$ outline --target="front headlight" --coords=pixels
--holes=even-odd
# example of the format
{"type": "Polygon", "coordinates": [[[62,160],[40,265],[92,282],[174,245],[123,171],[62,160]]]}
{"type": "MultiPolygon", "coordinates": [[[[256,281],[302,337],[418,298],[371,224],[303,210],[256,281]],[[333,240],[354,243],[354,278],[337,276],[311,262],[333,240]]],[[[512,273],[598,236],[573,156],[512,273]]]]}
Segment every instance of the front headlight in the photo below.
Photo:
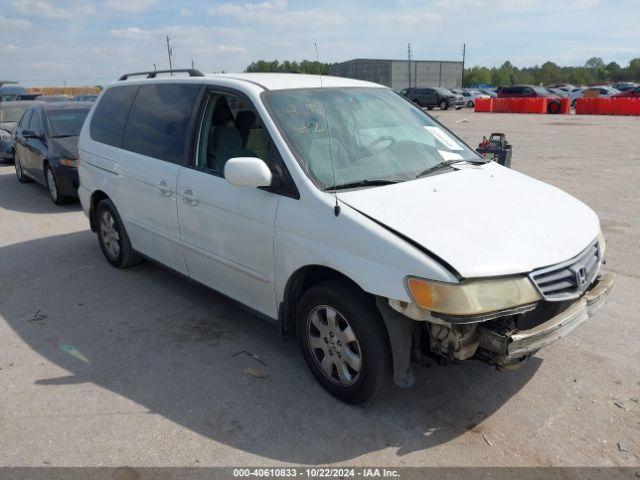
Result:
{"type": "Polygon", "coordinates": [[[11,134],[3,130],[0,130],[0,141],[2,141],[7,142],[11,140],[11,134]]]}
{"type": "Polygon", "coordinates": [[[529,279],[523,276],[508,277],[493,279],[464,281],[458,284],[445,283],[413,277],[406,277],[406,287],[413,301],[419,306],[428,310],[454,316],[474,315],[498,311],[533,303],[541,300],[541,296],[529,279]]]}

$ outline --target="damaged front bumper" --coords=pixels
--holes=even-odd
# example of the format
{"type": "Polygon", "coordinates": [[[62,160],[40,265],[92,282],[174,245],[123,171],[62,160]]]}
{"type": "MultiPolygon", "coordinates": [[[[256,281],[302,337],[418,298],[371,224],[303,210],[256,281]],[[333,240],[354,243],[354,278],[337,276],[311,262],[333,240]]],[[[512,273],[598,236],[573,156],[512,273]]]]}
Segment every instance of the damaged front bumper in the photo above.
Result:
{"type": "Polygon", "coordinates": [[[605,304],[611,293],[615,282],[615,274],[604,272],[582,297],[570,304],[564,309],[544,322],[525,330],[513,329],[501,329],[495,323],[489,322],[478,326],[479,344],[476,356],[493,364],[501,366],[507,366],[516,364],[542,348],[564,337],[583,323],[605,304]]]}

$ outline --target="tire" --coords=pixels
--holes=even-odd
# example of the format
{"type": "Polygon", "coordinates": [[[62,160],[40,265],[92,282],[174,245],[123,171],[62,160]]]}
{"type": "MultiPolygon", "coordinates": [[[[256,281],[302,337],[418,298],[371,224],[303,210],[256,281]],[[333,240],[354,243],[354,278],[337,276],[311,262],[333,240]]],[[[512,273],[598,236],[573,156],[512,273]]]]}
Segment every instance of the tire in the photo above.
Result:
{"type": "Polygon", "coordinates": [[[14,159],[14,167],[16,172],[16,176],[19,182],[22,183],[28,183],[32,182],[32,179],[30,178],[25,174],[18,156],[16,155],[14,159]]]}
{"type": "Polygon", "coordinates": [[[443,110],[447,110],[448,108],[448,102],[447,104],[446,100],[442,100],[439,105],[440,109],[443,110]]]}
{"type": "Polygon", "coordinates": [[[44,169],[44,174],[46,187],[50,197],[54,204],[59,205],[64,205],[70,203],[71,199],[68,197],[61,194],[59,190],[58,185],[53,168],[49,163],[46,163],[44,169]]]}
{"type": "Polygon", "coordinates": [[[474,102],[472,101],[468,101],[467,103],[467,107],[470,108],[474,108],[474,102]]]}
{"type": "Polygon", "coordinates": [[[560,112],[561,106],[559,101],[554,100],[550,102],[549,103],[547,109],[548,113],[551,114],[557,114],[560,112]]]}
{"type": "Polygon", "coordinates": [[[319,383],[331,394],[338,399],[349,404],[358,404],[369,403],[392,385],[392,357],[386,328],[373,299],[351,284],[340,281],[324,281],[315,285],[305,292],[296,308],[296,322],[298,339],[307,365],[319,383]]]}
{"type": "Polygon", "coordinates": [[[107,261],[113,266],[117,268],[126,268],[140,263],[142,259],[133,249],[123,224],[113,203],[108,199],[103,199],[98,205],[95,214],[95,224],[97,229],[98,239],[101,249],[107,261]]]}
{"type": "Polygon", "coordinates": [[[428,106],[427,109],[429,110],[433,110],[434,107],[432,106],[428,106]]]}

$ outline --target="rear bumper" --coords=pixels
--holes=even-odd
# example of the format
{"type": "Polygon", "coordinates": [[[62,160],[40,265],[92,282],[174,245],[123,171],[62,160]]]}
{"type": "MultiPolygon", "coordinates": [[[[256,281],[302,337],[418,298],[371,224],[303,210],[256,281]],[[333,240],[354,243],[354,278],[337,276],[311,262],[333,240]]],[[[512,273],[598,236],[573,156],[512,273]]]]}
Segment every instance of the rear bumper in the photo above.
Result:
{"type": "Polygon", "coordinates": [[[503,333],[480,327],[480,339],[479,352],[481,357],[491,363],[504,366],[515,364],[540,349],[566,336],[596,313],[607,301],[613,289],[615,282],[615,277],[613,273],[604,272],[584,295],[562,312],[543,323],[527,330],[503,333]]]}

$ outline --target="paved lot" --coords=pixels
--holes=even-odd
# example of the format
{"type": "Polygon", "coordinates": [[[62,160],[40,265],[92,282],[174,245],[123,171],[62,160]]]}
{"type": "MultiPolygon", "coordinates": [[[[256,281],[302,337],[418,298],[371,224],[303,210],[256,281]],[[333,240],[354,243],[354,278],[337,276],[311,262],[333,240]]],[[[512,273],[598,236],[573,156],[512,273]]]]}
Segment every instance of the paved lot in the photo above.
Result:
{"type": "Polygon", "coordinates": [[[494,465],[569,466],[640,465],[640,226],[640,118],[502,115],[436,111],[432,112],[472,145],[492,131],[505,132],[514,146],[513,168],[567,190],[594,208],[600,216],[608,244],[608,268],[618,273],[617,289],[608,306],[568,338],[544,350],[518,371],[500,373],[480,363],[418,369],[416,389],[395,391],[370,408],[351,407],[337,402],[322,390],[307,371],[294,339],[280,339],[276,329],[215,293],[190,283],[150,263],[122,272],[107,265],[78,205],[55,207],[39,185],[18,185],[11,167],[0,167],[0,465],[214,466],[343,463],[357,465],[494,465]],[[268,379],[247,377],[243,368],[260,365],[248,355],[247,351],[265,361],[268,379]],[[618,442],[623,442],[630,453],[619,451],[618,442]]]}

